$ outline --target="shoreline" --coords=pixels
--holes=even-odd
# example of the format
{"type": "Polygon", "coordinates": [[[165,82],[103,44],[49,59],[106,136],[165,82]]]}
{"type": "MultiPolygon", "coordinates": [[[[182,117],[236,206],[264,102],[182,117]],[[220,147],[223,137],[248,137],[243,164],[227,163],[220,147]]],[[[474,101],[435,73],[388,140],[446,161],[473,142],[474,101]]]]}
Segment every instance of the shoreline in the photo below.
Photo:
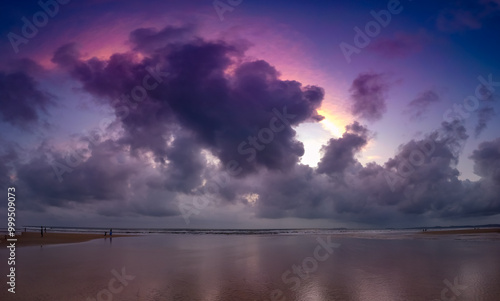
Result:
{"type": "MultiPolygon", "coordinates": [[[[44,236],[42,238],[39,232],[22,232],[21,235],[16,235],[15,238],[17,238],[16,247],[41,245],[60,244],[75,243],[84,242],[88,241],[102,238],[107,239],[113,237],[113,238],[120,237],[130,237],[135,235],[130,235],[116,234],[112,236],[100,234],[67,233],[44,233],[44,236]]],[[[7,245],[8,243],[3,235],[0,239],[0,245],[7,245]]]]}
{"type": "Polygon", "coordinates": [[[425,232],[420,232],[420,234],[432,235],[436,235],[463,234],[479,234],[496,233],[500,233],[500,228],[487,228],[483,229],[468,229],[448,230],[429,230],[425,232]]]}
{"type": "MultiPolygon", "coordinates": [[[[16,235],[17,240],[16,245],[20,247],[25,246],[60,244],[75,243],[84,242],[97,239],[105,239],[112,238],[109,235],[105,236],[101,234],[71,233],[62,233],[54,232],[44,233],[44,237],[41,237],[39,232],[22,232],[21,235],[16,235]]],[[[434,235],[450,235],[473,234],[479,234],[500,233],[500,228],[486,228],[484,229],[469,229],[447,230],[429,230],[425,232],[420,232],[417,234],[434,235]]],[[[116,238],[121,237],[129,237],[136,236],[138,235],[122,234],[116,234],[112,236],[116,238]]],[[[8,243],[3,235],[0,238],[0,246],[8,245],[8,243]]]]}

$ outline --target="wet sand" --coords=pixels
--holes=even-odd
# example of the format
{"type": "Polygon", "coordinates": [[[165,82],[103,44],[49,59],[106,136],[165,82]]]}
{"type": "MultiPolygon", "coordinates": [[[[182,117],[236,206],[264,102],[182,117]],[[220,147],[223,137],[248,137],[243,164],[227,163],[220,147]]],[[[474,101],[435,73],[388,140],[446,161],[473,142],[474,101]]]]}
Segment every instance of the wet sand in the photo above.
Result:
{"type": "MultiPolygon", "coordinates": [[[[108,239],[110,235],[104,236],[104,234],[94,234],[72,233],[44,233],[44,237],[41,237],[40,232],[22,232],[22,234],[16,236],[17,240],[16,246],[22,247],[23,246],[46,245],[54,244],[75,243],[88,241],[96,239],[108,239]]],[[[431,235],[444,235],[477,234],[500,233],[500,228],[490,229],[470,229],[448,230],[430,230],[426,232],[421,232],[418,234],[431,235]]],[[[0,239],[0,246],[8,244],[7,243],[3,235],[0,239]]],[[[133,235],[114,234],[114,238],[131,236],[133,235]]]]}
{"type": "MultiPolygon", "coordinates": [[[[44,233],[44,236],[42,238],[40,232],[22,232],[22,234],[15,237],[17,238],[16,247],[42,245],[73,243],[83,242],[95,239],[103,239],[111,237],[109,236],[104,236],[104,234],[94,234],[72,233],[44,233]]],[[[5,236],[0,237],[0,246],[6,245],[7,243],[5,236]]],[[[125,237],[131,235],[113,235],[112,238],[119,237],[125,237]]]]}
{"type": "MultiPolygon", "coordinates": [[[[444,300],[473,300],[496,301],[500,292],[500,241],[495,234],[480,234],[478,240],[461,240],[448,235],[425,236],[417,235],[420,239],[380,239],[375,234],[371,239],[347,237],[331,237],[331,241],[339,245],[331,254],[317,242],[319,237],[328,242],[328,235],[201,235],[172,234],[127,237],[111,240],[96,239],[81,243],[23,247],[16,251],[16,295],[8,293],[5,284],[0,285],[0,300],[63,300],[67,301],[98,300],[150,301],[154,300],[203,301],[268,301],[272,300],[321,301],[347,300],[366,301],[409,300],[413,301],[444,300]]],[[[0,248],[0,266],[6,265],[8,253],[6,248],[0,248]]]]}

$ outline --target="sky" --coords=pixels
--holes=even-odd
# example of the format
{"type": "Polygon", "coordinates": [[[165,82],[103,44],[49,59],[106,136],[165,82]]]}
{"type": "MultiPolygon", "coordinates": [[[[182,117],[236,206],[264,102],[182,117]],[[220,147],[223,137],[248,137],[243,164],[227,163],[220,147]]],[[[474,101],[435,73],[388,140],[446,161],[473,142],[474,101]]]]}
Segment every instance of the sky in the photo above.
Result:
{"type": "MultiPolygon", "coordinates": [[[[393,228],[500,223],[500,142],[499,129],[500,62],[499,55],[500,0],[442,1],[297,1],[225,0],[173,1],[94,0],[82,2],[62,0],[2,2],[0,25],[0,187],[16,189],[16,214],[19,225],[185,228],[393,228]]],[[[6,202],[0,209],[0,214],[7,214],[6,202]]]]}

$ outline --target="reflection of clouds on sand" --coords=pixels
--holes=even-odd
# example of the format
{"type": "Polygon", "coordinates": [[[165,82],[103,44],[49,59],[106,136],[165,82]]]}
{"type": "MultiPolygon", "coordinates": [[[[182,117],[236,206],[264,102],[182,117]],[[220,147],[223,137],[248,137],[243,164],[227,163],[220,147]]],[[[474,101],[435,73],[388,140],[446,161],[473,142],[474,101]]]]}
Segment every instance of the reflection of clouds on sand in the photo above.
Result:
{"type": "MultiPolygon", "coordinates": [[[[281,290],[286,300],[315,301],[347,300],[370,301],[405,300],[439,300],[442,289],[446,288],[445,279],[454,285],[454,279],[458,276],[458,284],[466,286],[457,300],[473,300],[496,301],[499,293],[500,267],[500,245],[498,241],[468,241],[447,239],[397,239],[359,239],[348,235],[332,238],[332,242],[337,242],[342,245],[332,253],[329,259],[318,263],[318,268],[302,280],[296,291],[290,289],[292,283],[283,283],[281,278],[283,271],[291,270],[289,277],[300,277],[292,272],[292,265],[301,266],[305,258],[312,257],[317,244],[316,234],[300,235],[278,235],[266,234],[244,235],[180,234],[158,234],[146,236],[126,237],[115,237],[112,246],[104,238],[82,243],[34,248],[19,248],[19,282],[30,289],[16,291],[16,300],[35,300],[42,297],[52,300],[81,301],[76,296],[96,296],[108,283],[111,277],[110,270],[125,265],[127,276],[130,271],[135,277],[119,295],[114,295],[112,299],[129,300],[191,300],[195,301],[236,300],[240,301],[269,300],[273,290],[281,290]],[[20,277],[29,271],[30,278],[20,277]],[[67,277],[71,272],[74,277],[67,277]]],[[[7,300],[7,291],[1,290],[0,300],[7,300]]],[[[0,248],[0,258],[5,257],[7,248],[0,248]]],[[[101,293],[104,300],[107,293],[101,293]]],[[[446,297],[452,296],[447,290],[446,297]]],[[[321,257],[327,253],[320,252],[321,257]]]]}
{"type": "Polygon", "coordinates": [[[301,287],[300,291],[297,292],[298,297],[297,299],[299,300],[310,301],[317,301],[328,300],[328,296],[326,292],[323,288],[320,283],[320,279],[315,279],[315,280],[307,282],[306,281],[302,287],[301,287]]]}
{"type": "Polygon", "coordinates": [[[379,301],[386,300],[398,300],[398,294],[397,290],[402,287],[400,283],[394,283],[393,281],[389,281],[380,275],[374,274],[361,269],[354,269],[351,274],[351,293],[356,296],[355,300],[379,301]]]}

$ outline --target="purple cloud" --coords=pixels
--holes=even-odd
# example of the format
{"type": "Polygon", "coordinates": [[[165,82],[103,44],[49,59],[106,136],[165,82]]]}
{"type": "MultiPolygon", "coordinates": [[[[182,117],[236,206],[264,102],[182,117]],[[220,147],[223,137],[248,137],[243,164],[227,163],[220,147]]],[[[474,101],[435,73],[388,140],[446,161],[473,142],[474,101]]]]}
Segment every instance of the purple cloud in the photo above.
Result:
{"type": "Polygon", "coordinates": [[[416,98],[411,101],[408,105],[407,111],[404,112],[408,114],[414,119],[421,119],[428,110],[430,106],[440,101],[440,96],[436,91],[432,90],[427,90],[427,91],[420,93],[416,98]]]}
{"type": "Polygon", "coordinates": [[[318,164],[317,172],[331,175],[342,173],[348,166],[353,164],[357,161],[355,158],[355,153],[359,152],[363,146],[367,145],[368,139],[368,130],[357,122],[352,123],[354,124],[346,126],[346,131],[343,136],[337,139],[331,138],[326,146],[322,147],[323,156],[321,160],[318,164]]]}
{"type": "Polygon", "coordinates": [[[412,34],[404,32],[396,32],[391,38],[385,37],[381,37],[373,41],[373,43],[369,45],[368,49],[372,50],[378,54],[388,58],[401,57],[405,57],[414,53],[421,51],[425,43],[430,39],[426,33],[422,31],[415,34],[412,34]]]}
{"type": "Polygon", "coordinates": [[[19,128],[29,129],[42,122],[41,113],[46,113],[49,106],[54,104],[53,100],[53,96],[40,90],[37,83],[33,77],[22,71],[18,71],[10,73],[0,72],[0,112],[1,120],[19,128]]]}
{"type": "Polygon", "coordinates": [[[375,121],[381,119],[387,108],[385,99],[389,86],[385,81],[384,74],[369,73],[365,73],[359,75],[353,82],[350,89],[352,102],[351,110],[352,114],[369,121],[375,121]]]}
{"type": "MultiPolygon", "coordinates": [[[[321,88],[309,86],[303,87],[299,82],[278,80],[278,71],[265,61],[256,61],[237,64],[236,59],[244,56],[243,49],[221,42],[208,42],[197,40],[193,42],[168,44],[140,62],[135,62],[131,54],[114,54],[107,62],[95,59],[81,61],[74,45],[64,45],[56,51],[53,60],[82,82],[84,89],[96,96],[102,101],[109,104],[119,103],[124,94],[131,91],[147,77],[152,82],[151,70],[161,70],[157,75],[162,77],[160,85],[147,92],[147,96],[139,102],[129,98],[123,105],[130,105],[126,118],[120,119],[126,132],[120,141],[131,146],[132,153],[142,148],[154,151],[157,160],[161,162],[168,160],[169,148],[167,141],[175,138],[178,126],[196,142],[195,150],[208,149],[225,165],[234,160],[238,162],[244,174],[253,172],[261,167],[284,170],[294,165],[304,152],[303,146],[295,137],[295,132],[291,127],[306,121],[322,120],[316,111],[321,105],[324,93],[321,88]],[[272,143],[257,141],[260,129],[269,127],[271,121],[281,130],[272,136],[272,143]],[[225,72],[229,67],[235,68],[232,76],[225,72]],[[294,116],[288,120],[278,120],[285,116],[294,116]]],[[[117,104],[114,108],[117,116],[122,115],[117,104]]],[[[157,36],[151,35],[147,38],[152,41],[157,36]]]]}

